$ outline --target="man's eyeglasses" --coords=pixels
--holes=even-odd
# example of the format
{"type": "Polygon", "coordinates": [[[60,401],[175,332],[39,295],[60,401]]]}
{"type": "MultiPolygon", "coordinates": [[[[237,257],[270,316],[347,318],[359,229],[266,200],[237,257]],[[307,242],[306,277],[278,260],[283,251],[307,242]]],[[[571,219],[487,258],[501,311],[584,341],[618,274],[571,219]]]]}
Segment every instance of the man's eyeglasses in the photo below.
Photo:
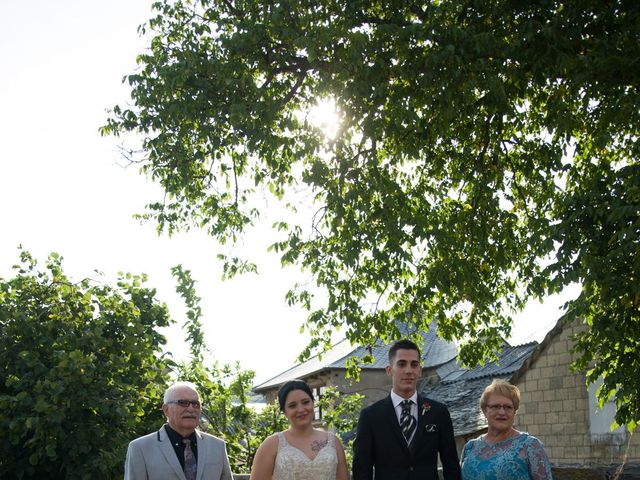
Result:
{"type": "Polygon", "coordinates": [[[201,403],[198,401],[194,400],[178,399],[179,400],[174,400],[166,402],[168,404],[176,404],[180,406],[180,407],[187,408],[190,404],[193,408],[197,409],[201,407],[201,403]]]}
{"type": "Polygon", "coordinates": [[[494,412],[498,412],[502,408],[506,413],[510,413],[514,411],[514,407],[512,405],[500,404],[491,404],[487,405],[487,407],[490,411],[494,412]]]}

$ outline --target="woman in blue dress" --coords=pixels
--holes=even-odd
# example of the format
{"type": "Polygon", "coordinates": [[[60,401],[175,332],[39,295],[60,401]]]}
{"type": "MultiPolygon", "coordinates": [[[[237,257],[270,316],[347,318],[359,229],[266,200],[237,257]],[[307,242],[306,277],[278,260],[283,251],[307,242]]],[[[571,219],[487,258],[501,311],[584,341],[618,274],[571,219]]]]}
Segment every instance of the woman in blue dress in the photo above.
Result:
{"type": "Polygon", "coordinates": [[[465,446],[462,453],[462,480],[552,480],[551,464],[542,444],[537,438],[526,433],[517,431],[513,427],[514,420],[520,401],[520,393],[518,388],[503,380],[494,380],[484,391],[479,403],[488,423],[488,432],[477,439],[470,440],[465,446]]]}

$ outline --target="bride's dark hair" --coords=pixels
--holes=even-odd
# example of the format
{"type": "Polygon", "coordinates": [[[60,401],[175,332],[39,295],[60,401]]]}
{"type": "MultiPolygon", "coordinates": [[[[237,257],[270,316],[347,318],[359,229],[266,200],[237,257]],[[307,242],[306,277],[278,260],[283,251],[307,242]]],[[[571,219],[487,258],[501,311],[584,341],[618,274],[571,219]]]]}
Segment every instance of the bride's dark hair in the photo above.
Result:
{"type": "Polygon", "coordinates": [[[278,399],[280,410],[284,412],[286,398],[289,393],[294,390],[303,390],[314,402],[314,398],[310,387],[303,381],[298,379],[294,379],[286,382],[282,385],[278,391],[278,399]]]}

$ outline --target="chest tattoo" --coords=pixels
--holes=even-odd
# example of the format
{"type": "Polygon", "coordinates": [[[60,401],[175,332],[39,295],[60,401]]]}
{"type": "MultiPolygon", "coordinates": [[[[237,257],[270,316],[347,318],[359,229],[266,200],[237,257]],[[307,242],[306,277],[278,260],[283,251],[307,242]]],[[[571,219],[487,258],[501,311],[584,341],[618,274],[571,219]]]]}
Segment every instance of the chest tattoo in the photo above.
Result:
{"type": "Polygon", "coordinates": [[[318,452],[327,445],[328,441],[328,439],[323,441],[316,440],[312,442],[311,447],[311,448],[313,452],[318,452]]]}

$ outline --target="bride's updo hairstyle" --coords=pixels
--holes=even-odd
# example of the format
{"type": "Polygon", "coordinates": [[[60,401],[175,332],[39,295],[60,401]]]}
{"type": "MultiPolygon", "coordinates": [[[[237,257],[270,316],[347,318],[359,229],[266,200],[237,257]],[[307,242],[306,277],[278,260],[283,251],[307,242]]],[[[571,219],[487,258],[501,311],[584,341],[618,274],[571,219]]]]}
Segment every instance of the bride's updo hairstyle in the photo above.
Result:
{"type": "Polygon", "coordinates": [[[278,391],[278,399],[280,410],[284,412],[286,399],[289,393],[294,390],[303,390],[311,399],[314,403],[314,398],[311,390],[309,386],[303,381],[298,379],[294,379],[286,382],[282,385],[278,391]]]}

